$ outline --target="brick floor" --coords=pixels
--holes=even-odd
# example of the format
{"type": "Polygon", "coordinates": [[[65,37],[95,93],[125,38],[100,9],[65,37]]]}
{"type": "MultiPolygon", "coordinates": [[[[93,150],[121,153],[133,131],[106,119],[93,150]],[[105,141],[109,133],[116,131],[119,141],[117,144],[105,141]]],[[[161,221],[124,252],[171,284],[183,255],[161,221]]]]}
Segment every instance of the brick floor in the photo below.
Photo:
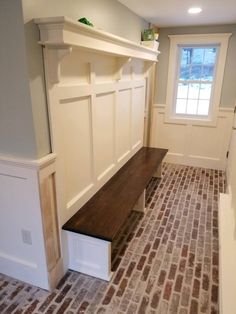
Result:
{"type": "Polygon", "coordinates": [[[144,216],[138,212],[133,212],[113,245],[113,265],[114,275],[110,283],[75,272],[69,270],[55,291],[48,292],[0,274],[0,313],[28,314],[33,313],[65,313],[69,314],[78,313],[114,313],[141,314],[145,313],[176,314],[218,313],[218,227],[217,217],[219,192],[224,192],[225,184],[224,174],[220,171],[168,164],[164,164],[162,181],[153,178],[148,185],[147,212],[144,216]]]}

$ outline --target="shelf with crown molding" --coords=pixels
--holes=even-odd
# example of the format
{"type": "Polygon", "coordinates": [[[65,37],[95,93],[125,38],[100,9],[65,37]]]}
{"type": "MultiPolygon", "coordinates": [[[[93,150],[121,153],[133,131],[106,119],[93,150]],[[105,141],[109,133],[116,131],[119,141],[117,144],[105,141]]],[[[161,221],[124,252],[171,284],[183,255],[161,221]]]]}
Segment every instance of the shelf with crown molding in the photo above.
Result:
{"type": "Polygon", "coordinates": [[[90,26],[88,26],[64,16],[58,16],[60,17],[37,18],[34,21],[38,26],[40,30],[40,45],[61,49],[66,49],[69,53],[69,48],[74,46],[80,48],[122,57],[129,57],[141,59],[147,61],[156,62],[160,52],[143,46],[131,41],[104,31],[98,30],[90,26]]]}

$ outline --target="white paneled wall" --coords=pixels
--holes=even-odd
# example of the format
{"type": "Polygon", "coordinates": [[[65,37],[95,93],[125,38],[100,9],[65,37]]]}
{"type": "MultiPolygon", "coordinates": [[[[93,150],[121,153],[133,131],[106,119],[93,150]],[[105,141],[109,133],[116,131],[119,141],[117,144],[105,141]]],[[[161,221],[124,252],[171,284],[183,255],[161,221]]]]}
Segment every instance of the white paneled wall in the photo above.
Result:
{"type": "Polygon", "coordinates": [[[236,130],[234,130],[231,136],[231,140],[229,152],[229,159],[227,165],[227,194],[220,194],[219,215],[219,231],[220,253],[219,275],[220,283],[220,310],[222,314],[227,314],[232,312],[232,309],[236,308],[235,294],[236,288],[236,278],[231,274],[235,274],[236,264],[236,167],[235,163],[236,159],[236,130]]]}
{"type": "Polygon", "coordinates": [[[73,47],[61,61],[55,76],[55,60],[59,59],[57,50],[48,47],[44,49],[47,79],[49,105],[53,151],[58,155],[56,174],[57,184],[58,207],[61,226],[143,145],[143,137],[146,84],[144,62],[141,60],[89,52],[73,47]]]}
{"type": "Polygon", "coordinates": [[[23,160],[0,156],[0,211],[1,215],[0,226],[0,271],[5,274],[41,287],[45,289],[55,288],[63,273],[57,218],[54,181],[55,169],[55,155],[49,155],[39,160],[23,160]]]}
{"type": "Polygon", "coordinates": [[[151,146],[156,147],[164,147],[170,149],[165,160],[170,162],[209,168],[225,170],[226,166],[226,156],[228,148],[232,126],[233,110],[226,108],[220,108],[217,117],[217,121],[215,126],[204,124],[202,121],[191,123],[186,120],[186,123],[182,122],[171,123],[166,121],[166,106],[162,105],[156,105],[153,109],[151,132],[151,146]]]}

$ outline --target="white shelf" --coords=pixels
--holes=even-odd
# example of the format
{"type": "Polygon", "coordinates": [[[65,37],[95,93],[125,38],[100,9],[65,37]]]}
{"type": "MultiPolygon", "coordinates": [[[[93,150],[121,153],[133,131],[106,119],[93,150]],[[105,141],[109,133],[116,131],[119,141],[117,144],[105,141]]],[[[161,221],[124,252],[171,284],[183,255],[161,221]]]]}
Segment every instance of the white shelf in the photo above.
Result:
{"type": "Polygon", "coordinates": [[[61,48],[70,46],[74,46],[99,52],[111,54],[123,57],[130,57],[142,59],[148,61],[157,61],[157,57],[160,52],[143,46],[134,42],[128,40],[101,30],[88,26],[64,16],[58,17],[38,18],[33,21],[38,25],[40,32],[40,44],[46,46],[56,46],[61,48]]]}

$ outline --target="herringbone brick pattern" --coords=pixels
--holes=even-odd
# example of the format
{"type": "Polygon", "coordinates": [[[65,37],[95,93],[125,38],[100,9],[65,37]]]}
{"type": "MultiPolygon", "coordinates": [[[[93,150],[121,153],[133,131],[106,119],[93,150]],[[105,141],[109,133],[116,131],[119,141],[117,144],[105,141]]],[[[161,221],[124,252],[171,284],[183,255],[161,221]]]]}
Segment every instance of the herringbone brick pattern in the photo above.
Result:
{"type": "Polygon", "coordinates": [[[56,290],[51,293],[7,277],[0,274],[0,313],[28,314],[33,313],[65,313],[69,314],[78,313],[98,313],[157,314],[188,314],[206,313],[213,314],[218,313],[218,200],[219,192],[224,192],[225,184],[224,173],[219,171],[169,164],[164,164],[162,180],[152,179],[148,187],[147,212],[144,216],[134,211],[129,217],[118,238],[113,245],[113,265],[114,275],[110,283],[78,273],[69,271],[61,281],[56,290]]]}

